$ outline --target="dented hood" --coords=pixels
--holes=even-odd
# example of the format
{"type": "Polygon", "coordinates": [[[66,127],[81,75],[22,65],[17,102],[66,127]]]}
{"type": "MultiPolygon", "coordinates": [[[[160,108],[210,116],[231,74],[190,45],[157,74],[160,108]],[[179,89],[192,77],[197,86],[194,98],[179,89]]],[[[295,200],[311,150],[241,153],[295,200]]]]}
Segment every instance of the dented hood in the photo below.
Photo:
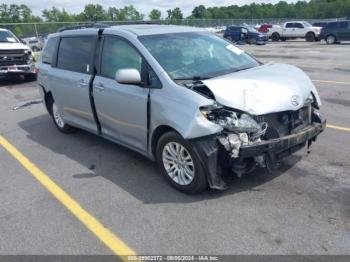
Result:
{"type": "Polygon", "coordinates": [[[312,92],[320,106],[321,103],[315,87],[307,75],[303,71],[296,67],[284,64],[267,64],[241,71],[218,77],[203,81],[203,82],[213,93],[217,102],[225,106],[247,112],[251,114],[259,115],[290,110],[296,110],[301,108],[312,92]]]}

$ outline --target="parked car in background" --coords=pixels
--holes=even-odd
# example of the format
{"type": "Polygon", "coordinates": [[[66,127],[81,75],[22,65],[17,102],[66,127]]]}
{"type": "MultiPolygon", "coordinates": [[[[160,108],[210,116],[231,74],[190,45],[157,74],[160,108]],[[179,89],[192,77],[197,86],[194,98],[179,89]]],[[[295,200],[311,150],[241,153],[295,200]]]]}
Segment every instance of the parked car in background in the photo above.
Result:
{"type": "Polygon", "coordinates": [[[125,25],[98,29],[69,30],[50,35],[44,48],[41,60],[38,64],[40,92],[55,125],[62,133],[70,133],[76,128],[80,128],[130,148],[157,162],[162,173],[169,183],[182,192],[195,193],[210,188],[224,190],[227,186],[221,176],[222,172],[230,169],[239,176],[259,167],[276,168],[281,159],[314,142],[319,134],[324,130],[326,122],[318,112],[321,102],[316,89],[309,77],[297,67],[283,64],[263,64],[232,44],[204,29],[190,27],[163,25],[125,25]]]}
{"type": "Polygon", "coordinates": [[[283,27],[273,27],[269,29],[269,36],[271,37],[272,41],[278,41],[280,40],[285,41],[289,39],[304,38],[305,38],[306,41],[311,42],[319,40],[319,35],[321,31],[321,27],[315,27],[308,23],[309,22],[301,21],[290,21],[292,22],[288,22],[284,23],[283,27]]]}
{"type": "Polygon", "coordinates": [[[274,26],[271,24],[263,24],[263,26],[262,24],[258,30],[258,32],[263,33],[268,33],[270,27],[271,28],[274,26]]]}
{"type": "Polygon", "coordinates": [[[320,34],[320,38],[325,40],[327,44],[334,44],[343,41],[350,41],[350,20],[346,21],[329,22],[325,27],[324,26],[320,34]]]}
{"type": "Polygon", "coordinates": [[[32,54],[32,50],[26,45],[21,42],[13,33],[8,30],[0,28],[0,76],[5,76],[22,75],[28,80],[36,80],[35,62],[32,54]]]}
{"type": "Polygon", "coordinates": [[[30,37],[28,38],[22,38],[22,39],[26,44],[27,45],[31,48],[33,52],[40,52],[38,51],[42,50],[43,45],[43,41],[37,37],[30,37]]]}
{"type": "Polygon", "coordinates": [[[316,22],[311,25],[314,27],[323,27],[329,22],[316,22]]]}
{"type": "Polygon", "coordinates": [[[268,35],[259,32],[255,29],[253,27],[235,26],[228,26],[225,31],[224,34],[224,38],[225,38],[233,42],[240,42],[238,43],[246,42],[244,43],[263,45],[267,43],[268,39],[268,35]]]}

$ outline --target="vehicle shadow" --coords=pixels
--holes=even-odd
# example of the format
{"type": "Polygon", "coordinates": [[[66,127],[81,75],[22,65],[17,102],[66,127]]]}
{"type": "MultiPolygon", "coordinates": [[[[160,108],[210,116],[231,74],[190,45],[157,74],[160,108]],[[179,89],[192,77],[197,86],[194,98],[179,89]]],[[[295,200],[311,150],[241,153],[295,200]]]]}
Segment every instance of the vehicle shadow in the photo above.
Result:
{"type": "Polygon", "coordinates": [[[301,158],[297,156],[292,156],[286,160],[279,170],[270,172],[264,169],[257,170],[251,174],[238,178],[229,173],[224,176],[229,186],[229,190],[223,191],[209,190],[197,195],[187,195],[177,191],[171,187],[161,175],[156,164],[143,156],[121,146],[117,145],[102,138],[84,131],[79,131],[70,135],[66,135],[59,132],[55,127],[48,115],[42,115],[37,117],[20,122],[19,125],[26,132],[29,139],[49,149],[53,152],[63,155],[87,168],[87,173],[71,174],[72,178],[84,180],[99,176],[109,180],[117,186],[120,187],[144,203],[186,203],[218,198],[246,191],[261,191],[260,186],[272,180],[281,175],[296,164],[301,158]]]}
{"type": "Polygon", "coordinates": [[[10,77],[4,76],[0,76],[0,87],[5,86],[16,86],[25,85],[29,83],[36,83],[36,81],[30,81],[25,79],[24,77],[20,76],[14,76],[10,77]]]}

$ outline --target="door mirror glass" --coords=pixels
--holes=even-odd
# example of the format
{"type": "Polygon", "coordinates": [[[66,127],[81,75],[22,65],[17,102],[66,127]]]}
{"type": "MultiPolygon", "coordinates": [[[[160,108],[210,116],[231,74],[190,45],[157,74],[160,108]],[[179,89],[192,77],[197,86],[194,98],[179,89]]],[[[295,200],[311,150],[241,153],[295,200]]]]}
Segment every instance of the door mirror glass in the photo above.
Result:
{"type": "Polygon", "coordinates": [[[115,79],[118,83],[123,84],[127,84],[140,85],[141,83],[141,76],[138,70],[136,69],[118,69],[115,75],[115,79]]]}

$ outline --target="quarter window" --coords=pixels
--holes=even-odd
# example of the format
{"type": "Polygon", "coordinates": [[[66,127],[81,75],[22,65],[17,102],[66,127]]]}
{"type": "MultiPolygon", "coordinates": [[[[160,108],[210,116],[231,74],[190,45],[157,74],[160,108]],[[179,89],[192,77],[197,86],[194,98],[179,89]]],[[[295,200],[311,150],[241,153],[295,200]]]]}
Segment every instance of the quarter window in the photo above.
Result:
{"type": "Polygon", "coordinates": [[[42,53],[42,62],[46,64],[50,64],[52,63],[53,53],[55,52],[55,48],[57,43],[58,38],[57,37],[53,37],[48,39],[44,49],[42,53]]]}
{"type": "Polygon", "coordinates": [[[142,57],[137,51],[130,43],[123,39],[118,37],[105,37],[104,44],[101,57],[101,75],[114,79],[116,72],[120,69],[137,69],[141,73],[142,61],[142,57]]]}
{"type": "Polygon", "coordinates": [[[90,56],[92,52],[92,48],[94,43],[94,37],[90,36],[83,36],[81,37],[66,37],[62,38],[59,47],[57,62],[57,67],[63,69],[83,73],[89,73],[90,56]]]}

